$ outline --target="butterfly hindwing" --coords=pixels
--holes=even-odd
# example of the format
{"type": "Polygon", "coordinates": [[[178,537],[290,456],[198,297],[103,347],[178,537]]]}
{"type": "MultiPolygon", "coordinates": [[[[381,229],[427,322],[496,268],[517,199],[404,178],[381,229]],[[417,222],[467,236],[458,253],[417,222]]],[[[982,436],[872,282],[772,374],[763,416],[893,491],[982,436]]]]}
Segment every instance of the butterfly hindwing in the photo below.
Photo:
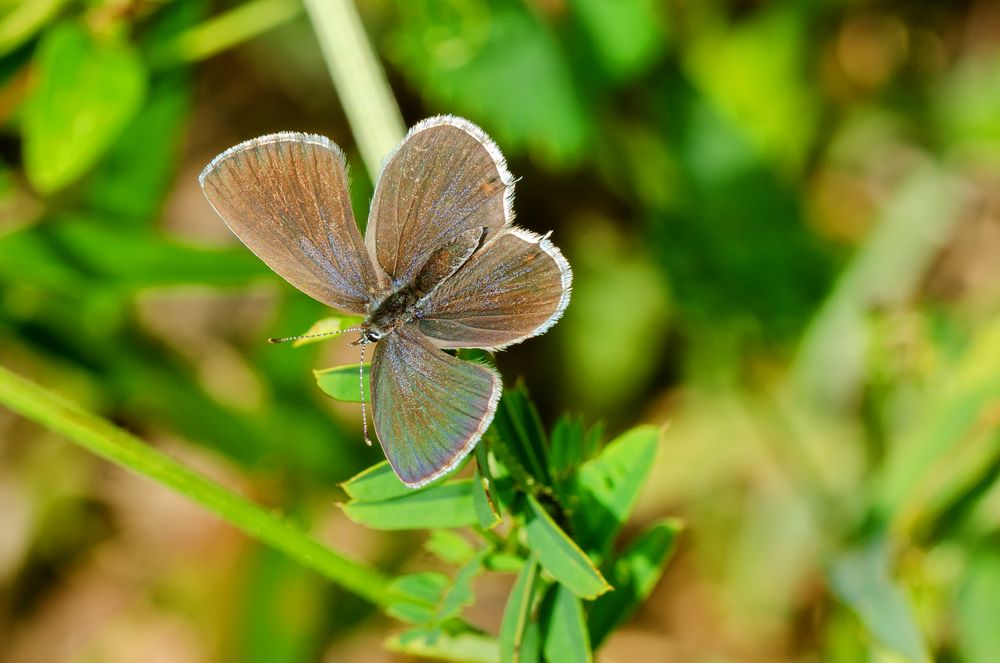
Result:
{"type": "Polygon", "coordinates": [[[393,469],[403,482],[412,487],[425,485],[454,468],[474,446],[492,421],[502,390],[502,383],[498,374],[487,366],[458,359],[437,348],[412,325],[405,325],[379,341],[372,360],[371,387],[375,428],[378,439],[393,469]]]}
{"type": "Polygon", "coordinates": [[[572,277],[569,265],[557,248],[547,239],[518,228],[508,228],[495,237],[479,251],[459,270],[434,291],[422,311],[419,327],[438,347],[498,349],[542,333],[561,316],[569,301],[572,277]]]}
{"type": "Polygon", "coordinates": [[[460,234],[475,228],[486,228],[489,237],[511,222],[513,179],[499,150],[483,131],[466,120],[450,116],[440,116],[427,119],[414,126],[395,153],[389,157],[377,183],[365,239],[368,249],[394,288],[411,282],[434,251],[460,234]]]}
{"type": "Polygon", "coordinates": [[[378,278],[351,211],[344,154],[334,143],[321,136],[290,132],[283,132],[260,137],[236,146],[216,157],[202,172],[200,179],[205,194],[217,212],[240,240],[277,273],[295,287],[317,300],[341,311],[364,315],[368,305],[379,293],[378,278]]]}

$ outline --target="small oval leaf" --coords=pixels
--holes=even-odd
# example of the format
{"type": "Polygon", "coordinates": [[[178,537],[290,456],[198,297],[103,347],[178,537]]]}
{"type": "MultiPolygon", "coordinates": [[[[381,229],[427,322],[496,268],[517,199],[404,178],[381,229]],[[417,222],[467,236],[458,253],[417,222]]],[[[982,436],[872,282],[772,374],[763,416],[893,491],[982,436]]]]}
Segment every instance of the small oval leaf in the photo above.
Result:
{"type": "Polygon", "coordinates": [[[366,394],[370,394],[369,381],[370,365],[366,363],[363,367],[363,387],[359,379],[359,364],[351,364],[325,369],[313,371],[317,384],[322,391],[330,397],[340,401],[357,403],[361,402],[362,388],[366,394]]]}
{"type": "Polygon", "coordinates": [[[348,517],[354,522],[378,529],[393,530],[464,527],[476,524],[478,520],[473,501],[473,484],[471,480],[465,479],[437,485],[388,500],[376,502],[351,502],[341,505],[348,517]]]}
{"type": "Polygon", "coordinates": [[[390,591],[406,598],[408,602],[421,604],[429,606],[436,606],[441,600],[445,591],[451,583],[450,577],[440,572],[419,572],[400,576],[392,580],[389,586],[390,591]]]}
{"type": "Polygon", "coordinates": [[[359,502],[384,501],[396,497],[413,493],[413,489],[408,487],[400,481],[387,461],[383,461],[366,469],[340,485],[352,500],[359,502]]]}

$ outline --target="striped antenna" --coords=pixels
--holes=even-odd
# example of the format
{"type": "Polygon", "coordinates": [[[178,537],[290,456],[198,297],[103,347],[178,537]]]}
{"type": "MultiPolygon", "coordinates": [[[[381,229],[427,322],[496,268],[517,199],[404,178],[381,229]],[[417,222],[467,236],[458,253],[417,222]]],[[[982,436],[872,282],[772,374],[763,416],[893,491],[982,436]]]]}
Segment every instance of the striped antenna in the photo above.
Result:
{"type": "Polygon", "coordinates": [[[326,332],[315,334],[311,334],[278,338],[269,338],[267,342],[275,344],[304,339],[315,338],[340,334],[348,332],[360,332],[364,329],[355,327],[336,331],[326,332]]]}

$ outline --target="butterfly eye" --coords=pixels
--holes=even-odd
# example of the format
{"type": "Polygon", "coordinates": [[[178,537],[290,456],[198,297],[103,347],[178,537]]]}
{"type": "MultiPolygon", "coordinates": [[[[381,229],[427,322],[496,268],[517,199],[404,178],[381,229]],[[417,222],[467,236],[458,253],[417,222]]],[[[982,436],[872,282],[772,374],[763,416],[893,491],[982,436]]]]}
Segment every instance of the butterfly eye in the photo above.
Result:
{"type": "Polygon", "coordinates": [[[364,335],[367,341],[373,343],[377,341],[382,338],[383,334],[381,332],[373,330],[365,330],[364,335]]]}

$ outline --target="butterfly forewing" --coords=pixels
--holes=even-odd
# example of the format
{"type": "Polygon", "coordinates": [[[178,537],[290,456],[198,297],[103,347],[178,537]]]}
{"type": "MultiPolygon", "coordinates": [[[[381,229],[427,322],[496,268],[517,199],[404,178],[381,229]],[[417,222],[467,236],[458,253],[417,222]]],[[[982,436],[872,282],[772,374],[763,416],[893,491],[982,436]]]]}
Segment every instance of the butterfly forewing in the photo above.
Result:
{"type": "Polygon", "coordinates": [[[458,359],[433,346],[416,328],[407,325],[379,341],[372,361],[371,384],[376,434],[393,469],[403,482],[413,487],[423,486],[453,469],[474,446],[491,422],[502,390],[501,377],[488,367],[458,359]]]}
{"type": "Polygon", "coordinates": [[[544,332],[560,317],[568,304],[571,285],[571,269],[559,251],[549,240],[517,228],[510,228],[497,236],[472,257],[460,270],[436,289],[423,309],[419,327],[438,347],[498,349],[544,332]]]}
{"type": "Polygon", "coordinates": [[[240,240],[277,273],[295,287],[317,300],[342,311],[364,315],[368,305],[378,294],[378,280],[351,211],[345,161],[341,149],[323,136],[289,132],[282,132],[247,141],[219,155],[202,172],[200,179],[205,194],[215,209],[240,240]]]}
{"type": "Polygon", "coordinates": [[[370,252],[394,288],[409,283],[419,271],[433,251],[462,232],[475,228],[486,228],[489,237],[510,222],[513,180],[497,147],[478,127],[460,118],[441,116],[426,120],[413,127],[399,148],[388,160],[377,184],[365,240],[370,252]]]}

